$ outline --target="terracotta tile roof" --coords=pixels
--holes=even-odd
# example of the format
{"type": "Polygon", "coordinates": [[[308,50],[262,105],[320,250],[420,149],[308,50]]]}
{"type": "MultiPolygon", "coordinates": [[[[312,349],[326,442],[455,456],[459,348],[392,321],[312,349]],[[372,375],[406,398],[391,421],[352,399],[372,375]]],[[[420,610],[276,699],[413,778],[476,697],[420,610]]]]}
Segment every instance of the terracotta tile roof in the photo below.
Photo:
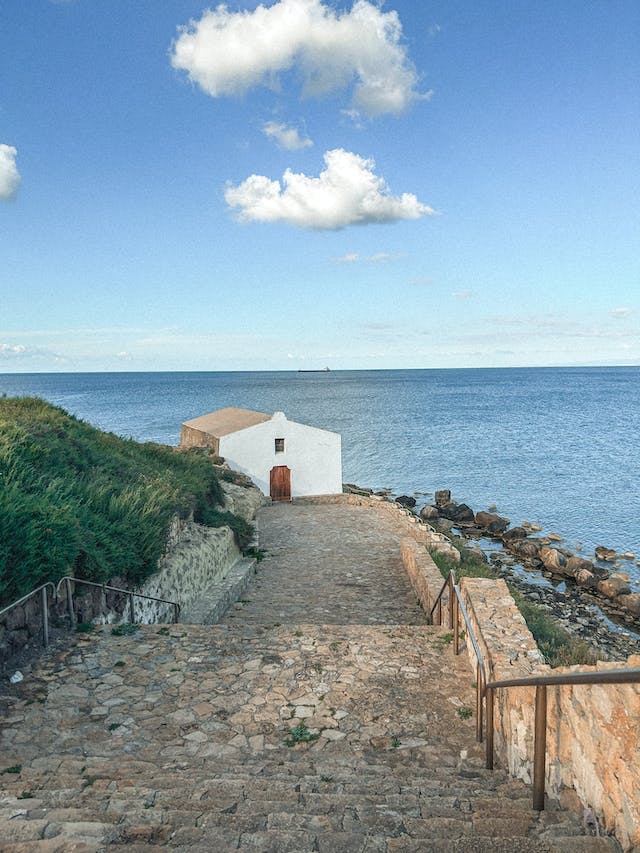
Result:
{"type": "Polygon", "coordinates": [[[270,420],[272,415],[235,407],[228,407],[184,422],[184,426],[210,434],[218,438],[270,420]]]}

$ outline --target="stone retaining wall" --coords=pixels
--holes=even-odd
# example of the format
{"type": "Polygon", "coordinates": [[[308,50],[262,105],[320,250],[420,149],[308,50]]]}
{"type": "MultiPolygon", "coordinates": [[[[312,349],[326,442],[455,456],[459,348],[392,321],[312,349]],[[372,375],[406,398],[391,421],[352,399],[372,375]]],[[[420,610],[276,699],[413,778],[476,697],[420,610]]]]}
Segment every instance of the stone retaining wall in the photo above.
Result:
{"type": "MultiPolygon", "coordinates": [[[[583,807],[591,810],[607,831],[613,831],[625,850],[632,850],[640,844],[640,685],[582,685],[547,688],[547,752],[546,789],[548,794],[557,798],[567,789],[575,791],[583,807]]],[[[640,656],[631,656],[625,664],[600,662],[593,666],[578,666],[553,669],[546,665],[503,580],[466,578],[460,582],[461,592],[487,665],[489,679],[528,677],[532,675],[640,667],[640,656]]],[[[511,688],[496,691],[495,708],[495,744],[497,754],[512,774],[528,782],[532,781],[535,688],[511,688]]],[[[475,671],[475,655],[468,640],[469,660],[475,671]]]]}
{"type": "MultiPolygon", "coordinates": [[[[187,607],[197,600],[204,590],[242,556],[229,527],[209,528],[188,521],[171,548],[160,561],[158,571],[148,578],[138,591],[143,594],[167,599],[178,602],[183,607],[187,607]]],[[[167,605],[136,599],[136,621],[147,623],[157,621],[172,621],[172,617],[167,618],[167,605]]]]}
{"type": "Polygon", "coordinates": [[[413,538],[402,537],[400,545],[402,560],[417,598],[428,617],[444,581],[441,574],[425,547],[417,543],[413,538]]]}

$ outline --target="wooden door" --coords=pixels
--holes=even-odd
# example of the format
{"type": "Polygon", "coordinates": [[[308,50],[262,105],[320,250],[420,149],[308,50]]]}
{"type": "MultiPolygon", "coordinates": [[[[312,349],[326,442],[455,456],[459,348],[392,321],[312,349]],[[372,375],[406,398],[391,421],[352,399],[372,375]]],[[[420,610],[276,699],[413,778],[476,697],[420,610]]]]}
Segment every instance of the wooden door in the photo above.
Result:
{"type": "Polygon", "coordinates": [[[271,469],[270,476],[270,496],[273,501],[287,501],[291,500],[291,474],[290,469],[286,466],[276,466],[271,469]]]}

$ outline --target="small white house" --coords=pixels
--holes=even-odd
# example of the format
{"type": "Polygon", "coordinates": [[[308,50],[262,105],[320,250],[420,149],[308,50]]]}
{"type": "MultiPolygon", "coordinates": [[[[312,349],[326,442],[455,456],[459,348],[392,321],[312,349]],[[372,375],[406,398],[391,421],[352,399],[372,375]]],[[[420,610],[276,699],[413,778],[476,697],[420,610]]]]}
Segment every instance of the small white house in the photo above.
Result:
{"type": "Polygon", "coordinates": [[[231,468],[249,476],[265,495],[270,495],[273,500],[287,500],[297,496],[342,493],[341,436],[336,433],[291,421],[280,411],[272,415],[230,407],[183,422],[180,441],[182,447],[212,447],[219,456],[223,457],[231,468]]]}

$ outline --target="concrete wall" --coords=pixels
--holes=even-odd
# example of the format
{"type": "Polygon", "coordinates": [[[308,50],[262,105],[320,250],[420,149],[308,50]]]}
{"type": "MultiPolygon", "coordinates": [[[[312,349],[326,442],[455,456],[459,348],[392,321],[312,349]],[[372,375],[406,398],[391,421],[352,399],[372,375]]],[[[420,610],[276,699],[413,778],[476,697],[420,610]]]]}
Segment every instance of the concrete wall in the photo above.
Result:
{"type": "Polygon", "coordinates": [[[291,497],[309,495],[333,494],[342,492],[341,438],[339,434],[289,421],[283,413],[277,411],[269,421],[252,426],[221,438],[218,451],[232,469],[248,475],[266,496],[270,494],[270,472],[273,467],[286,465],[291,471],[291,497]],[[275,452],[275,438],[284,438],[284,452],[275,452]]]}

